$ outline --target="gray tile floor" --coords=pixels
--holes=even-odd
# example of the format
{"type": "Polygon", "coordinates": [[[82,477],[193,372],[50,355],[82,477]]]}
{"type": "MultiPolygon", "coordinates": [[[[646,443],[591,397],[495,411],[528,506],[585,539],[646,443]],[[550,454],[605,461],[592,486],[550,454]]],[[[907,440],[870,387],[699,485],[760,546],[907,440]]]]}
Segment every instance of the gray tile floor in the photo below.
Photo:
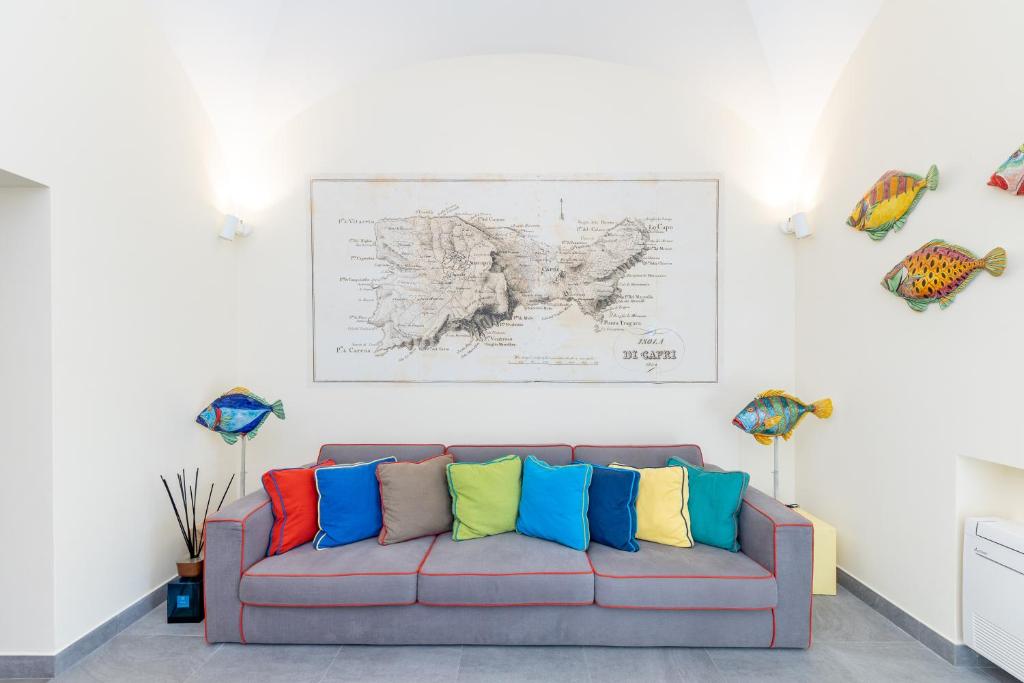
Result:
{"type": "Polygon", "coordinates": [[[879,682],[1012,681],[1011,677],[995,669],[956,669],[843,589],[835,598],[815,598],[814,646],[808,650],[771,650],[666,648],[636,649],[567,647],[521,648],[495,647],[424,647],[205,645],[201,625],[166,625],[162,605],[56,679],[61,682],[245,682],[276,681],[322,683],[341,681],[556,681],[560,683],[618,681],[758,681],[813,682],[848,681],[879,682]]]}

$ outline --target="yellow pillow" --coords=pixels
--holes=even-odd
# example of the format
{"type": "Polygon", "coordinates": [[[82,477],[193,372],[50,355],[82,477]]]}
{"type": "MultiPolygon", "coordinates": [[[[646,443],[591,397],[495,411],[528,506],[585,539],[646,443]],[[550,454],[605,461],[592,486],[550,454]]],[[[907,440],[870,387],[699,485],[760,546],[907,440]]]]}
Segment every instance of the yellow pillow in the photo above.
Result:
{"type": "Polygon", "coordinates": [[[637,523],[636,538],[661,544],[685,548],[693,547],[693,542],[688,505],[689,495],[688,478],[686,468],[674,467],[648,468],[635,468],[612,462],[611,467],[636,471],[640,473],[639,489],[636,501],[637,523]]]}

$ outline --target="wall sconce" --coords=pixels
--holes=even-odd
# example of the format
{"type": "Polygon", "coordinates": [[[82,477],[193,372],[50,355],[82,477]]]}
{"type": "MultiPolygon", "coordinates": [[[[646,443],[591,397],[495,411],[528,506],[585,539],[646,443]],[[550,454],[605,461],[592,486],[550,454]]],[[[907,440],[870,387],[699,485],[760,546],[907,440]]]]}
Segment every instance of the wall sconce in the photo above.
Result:
{"type": "Polygon", "coordinates": [[[252,228],[245,225],[243,221],[235,215],[226,214],[219,237],[232,242],[236,236],[245,237],[249,236],[252,232],[252,228]]]}
{"type": "Polygon", "coordinates": [[[780,230],[785,234],[793,235],[798,239],[802,239],[813,235],[813,230],[809,223],[806,213],[802,212],[798,212],[780,224],[780,230]]]}

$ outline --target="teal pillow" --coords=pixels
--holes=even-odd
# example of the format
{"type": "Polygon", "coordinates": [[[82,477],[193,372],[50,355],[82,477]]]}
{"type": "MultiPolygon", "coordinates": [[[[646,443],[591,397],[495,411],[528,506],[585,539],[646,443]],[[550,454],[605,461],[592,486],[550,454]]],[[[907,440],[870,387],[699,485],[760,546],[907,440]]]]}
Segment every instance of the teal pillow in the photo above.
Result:
{"type": "Polygon", "coordinates": [[[561,466],[552,466],[531,455],[525,459],[516,527],[518,533],[551,541],[581,551],[587,550],[590,542],[590,533],[588,520],[589,492],[593,470],[590,464],[580,463],[561,466]]]}
{"type": "Polygon", "coordinates": [[[693,539],[698,542],[736,552],[740,550],[738,539],[738,514],[750,478],[748,473],[738,471],[732,472],[709,471],[673,456],[666,465],[683,467],[687,470],[689,485],[689,507],[693,539]]]}

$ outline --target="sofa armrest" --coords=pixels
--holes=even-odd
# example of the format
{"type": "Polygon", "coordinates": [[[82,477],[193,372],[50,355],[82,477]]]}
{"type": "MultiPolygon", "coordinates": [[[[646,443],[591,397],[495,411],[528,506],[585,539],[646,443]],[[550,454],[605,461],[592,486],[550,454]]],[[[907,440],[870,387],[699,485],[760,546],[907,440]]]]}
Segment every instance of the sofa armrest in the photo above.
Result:
{"type": "Polygon", "coordinates": [[[207,642],[244,642],[243,606],[240,600],[239,591],[242,574],[251,566],[265,557],[274,520],[269,498],[263,488],[229,504],[206,520],[206,538],[204,572],[205,635],[207,642]]]}
{"type": "Polygon", "coordinates": [[[739,539],[742,552],[775,575],[778,591],[778,601],[773,613],[773,633],[770,647],[807,648],[811,643],[813,548],[813,528],[808,520],[771,497],[754,488],[748,488],[741,506],[739,521],[739,539]]]}

